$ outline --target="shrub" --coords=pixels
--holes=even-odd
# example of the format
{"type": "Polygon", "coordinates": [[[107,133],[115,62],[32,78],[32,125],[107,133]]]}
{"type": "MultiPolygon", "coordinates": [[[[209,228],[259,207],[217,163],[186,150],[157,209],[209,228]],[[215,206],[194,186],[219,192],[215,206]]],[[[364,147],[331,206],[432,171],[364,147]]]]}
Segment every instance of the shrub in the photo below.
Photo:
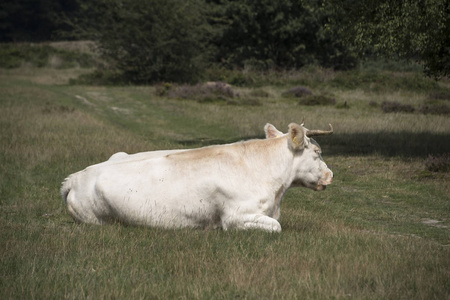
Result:
{"type": "Polygon", "coordinates": [[[312,63],[318,63],[325,67],[332,67],[340,69],[347,69],[355,66],[356,60],[353,56],[350,49],[343,43],[338,33],[339,27],[333,27],[326,26],[330,17],[339,11],[334,8],[324,5],[319,1],[297,1],[293,0],[275,1],[245,1],[209,1],[213,3],[220,3],[220,6],[216,7],[216,13],[213,19],[215,27],[226,24],[217,42],[218,48],[217,58],[229,66],[236,66],[240,68],[250,69],[254,71],[269,70],[275,67],[297,69],[312,63]]]}
{"type": "Polygon", "coordinates": [[[269,93],[262,89],[253,89],[249,94],[250,96],[260,98],[267,98],[271,95],[269,93]]]}
{"type": "Polygon", "coordinates": [[[210,56],[209,48],[206,44],[210,34],[208,25],[206,21],[206,6],[199,0],[180,1],[176,0],[161,1],[153,0],[99,0],[85,5],[85,10],[79,14],[94,15],[97,21],[91,30],[98,41],[98,48],[103,58],[121,75],[123,82],[129,82],[143,84],[166,81],[171,82],[192,83],[197,82],[210,56]]]}
{"type": "Polygon", "coordinates": [[[388,113],[399,113],[397,112],[413,113],[415,110],[415,108],[408,104],[400,104],[399,102],[393,101],[384,101],[382,104],[382,108],[383,112],[388,113]]]}
{"type": "Polygon", "coordinates": [[[95,85],[119,85],[124,84],[123,78],[116,72],[106,69],[98,69],[93,72],[88,74],[81,74],[78,78],[69,80],[69,84],[95,85]]]}
{"type": "Polygon", "coordinates": [[[419,112],[423,114],[445,115],[446,115],[450,114],[450,108],[448,105],[444,104],[425,104],[419,108],[419,112]]]}
{"type": "Polygon", "coordinates": [[[438,155],[432,156],[434,155],[429,155],[425,162],[426,169],[432,172],[449,172],[450,170],[450,153],[445,153],[447,154],[438,155]]]}
{"type": "Polygon", "coordinates": [[[310,96],[302,97],[298,103],[301,105],[306,105],[310,106],[319,105],[335,105],[336,103],[336,99],[323,95],[308,95],[310,96]]]}
{"type": "Polygon", "coordinates": [[[369,102],[369,106],[372,107],[378,107],[379,105],[379,103],[373,100],[372,100],[369,102]]]}
{"type": "Polygon", "coordinates": [[[298,86],[292,88],[287,91],[282,93],[282,96],[285,97],[301,97],[305,96],[312,95],[312,91],[308,88],[303,86],[298,86]]]}
{"type": "Polygon", "coordinates": [[[347,101],[342,102],[344,103],[340,102],[342,103],[337,103],[336,106],[337,109],[349,109],[350,107],[347,102],[347,101]]]}
{"type": "Polygon", "coordinates": [[[236,94],[232,89],[230,85],[226,83],[222,82],[218,81],[220,82],[206,82],[203,86],[207,91],[212,93],[214,94],[223,95],[227,97],[234,97],[236,94]]]}
{"type": "Polygon", "coordinates": [[[155,94],[158,96],[165,96],[169,93],[170,89],[174,86],[170,83],[164,83],[155,86],[155,94]]]}

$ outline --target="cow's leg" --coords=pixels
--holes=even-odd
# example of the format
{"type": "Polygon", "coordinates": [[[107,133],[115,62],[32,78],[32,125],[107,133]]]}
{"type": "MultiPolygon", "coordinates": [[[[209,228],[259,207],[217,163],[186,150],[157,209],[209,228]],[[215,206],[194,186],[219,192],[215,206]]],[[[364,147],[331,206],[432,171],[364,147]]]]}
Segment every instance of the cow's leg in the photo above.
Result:
{"type": "Polygon", "coordinates": [[[258,229],[267,231],[272,232],[281,232],[281,227],[280,223],[276,220],[270,217],[264,215],[258,214],[247,214],[239,217],[229,218],[225,223],[224,221],[222,225],[225,230],[233,228],[240,229],[258,229]]]}

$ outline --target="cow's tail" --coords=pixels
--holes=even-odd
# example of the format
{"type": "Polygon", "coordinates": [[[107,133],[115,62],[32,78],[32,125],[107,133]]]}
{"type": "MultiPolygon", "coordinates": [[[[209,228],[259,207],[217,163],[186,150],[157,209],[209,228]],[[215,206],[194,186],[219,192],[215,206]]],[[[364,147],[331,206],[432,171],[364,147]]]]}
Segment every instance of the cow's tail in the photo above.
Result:
{"type": "Polygon", "coordinates": [[[80,215],[76,208],[74,204],[74,195],[69,195],[73,189],[73,188],[76,183],[77,173],[76,173],[69,176],[62,182],[62,186],[60,192],[65,205],[69,213],[76,222],[80,222],[84,221],[83,215],[80,215]]]}
{"type": "Polygon", "coordinates": [[[67,205],[67,197],[72,188],[72,184],[73,178],[75,174],[73,174],[68,177],[62,182],[61,190],[60,190],[62,198],[65,204],[67,205]]]}

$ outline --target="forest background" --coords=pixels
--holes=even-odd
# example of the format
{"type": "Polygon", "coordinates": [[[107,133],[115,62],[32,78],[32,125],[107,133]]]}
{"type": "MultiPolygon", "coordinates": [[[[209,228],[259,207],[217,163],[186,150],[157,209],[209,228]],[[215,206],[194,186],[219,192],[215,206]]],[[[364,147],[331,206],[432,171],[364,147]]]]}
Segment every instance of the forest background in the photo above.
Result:
{"type": "Polygon", "coordinates": [[[115,82],[144,84],[158,82],[195,82],[207,78],[211,69],[247,69],[261,71],[278,69],[291,70],[313,65],[340,70],[356,68],[362,60],[382,55],[388,58],[419,62],[423,67],[426,74],[437,78],[450,75],[450,9],[448,0],[400,1],[377,0],[372,1],[331,0],[327,1],[303,0],[258,1],[210,0],[163,1],[151,0],[59,0],[17,1],[7,0],[0,3],[0,42],[37,42],[61,40],[93,40],[104,62],[90,80],[94,78],[115,82]]]}

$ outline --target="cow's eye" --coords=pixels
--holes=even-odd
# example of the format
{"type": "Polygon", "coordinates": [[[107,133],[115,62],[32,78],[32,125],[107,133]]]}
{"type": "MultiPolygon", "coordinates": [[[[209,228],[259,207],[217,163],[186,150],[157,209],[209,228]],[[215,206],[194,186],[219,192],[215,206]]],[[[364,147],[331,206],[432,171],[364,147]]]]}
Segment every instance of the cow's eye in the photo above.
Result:
{"type": "Polygon", "coordinates": [[[316,149],[315,152],[316,153],[319,155],[322,153],[320,149],[316,149]]]}

